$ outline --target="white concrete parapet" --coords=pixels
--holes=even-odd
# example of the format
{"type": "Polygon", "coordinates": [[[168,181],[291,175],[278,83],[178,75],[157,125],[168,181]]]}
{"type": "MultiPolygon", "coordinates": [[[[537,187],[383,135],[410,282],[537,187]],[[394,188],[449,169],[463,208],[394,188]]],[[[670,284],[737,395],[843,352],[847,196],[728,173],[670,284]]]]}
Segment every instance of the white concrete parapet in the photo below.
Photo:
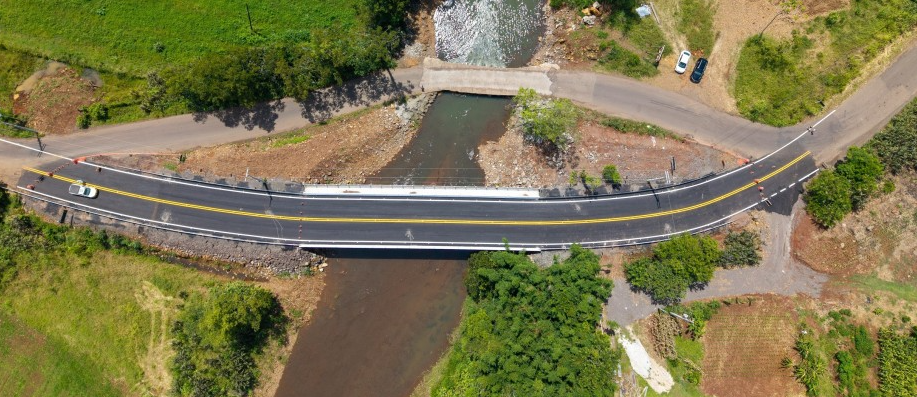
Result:
{"type": "Polygon", "coordinates": [[[447,197],[462,198],[489,198],[526,199],[539,199],[539,189],[477,187],[414,186],[394,185],[306,185],[303,191],[303,195],[318,196],[326,195],[331,196],[375,197],[382,196],[415,197],[432,197],[443,198],[447,197]]]}

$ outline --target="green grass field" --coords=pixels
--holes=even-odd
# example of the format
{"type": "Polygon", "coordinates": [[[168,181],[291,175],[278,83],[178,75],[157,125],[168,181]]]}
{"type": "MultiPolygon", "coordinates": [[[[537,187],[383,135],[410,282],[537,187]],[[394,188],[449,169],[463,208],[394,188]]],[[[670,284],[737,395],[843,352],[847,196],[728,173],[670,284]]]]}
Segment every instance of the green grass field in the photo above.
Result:
{"type": "Polygon", "coordinates": [[[255,34],[250,31],[245,2],[226,0],[160,1],[125,0],[117,1],[88,0],[84,1],[40,0],[22,1],[0,0],[0,20],[4,21],[0,34],[0,42],[8,47],[47,58],[107,71],[119,72],[137,76],[165,65],[184,64],[202,55],[236,45],[248,45],[306,37],[315,28],[349,29],[356,24],[355,0],[347,0],[330,3],[321,0],[249,2],[255,34]]]}
{"type": "Polygon", "coordinates": [[[87,357],[73,351],[65,340],[51,336],[46,336],[23,324],[13,316],[0,312],[0,392],[5,396],[58,396],[65,395],[118,396],[122,394],[109,383],[104,381],[105,377],[92,363],[87,357]]]}
{"type": "Polygon", "coordinates": [[[185,293],[203,290],[220,281],[216,276],[164,262],[157,257],[142,253],[139,243],[78,228],[74,229],[45,223],[25,213],[15,200],[0,191],[0,396],[58,396],[161,395],[169,390],[170,330],[185,293]]]}
{"type": "MultiPolygon", "coordinates": [[[[0,331],[0,344],[13,342],[8,332],[31,333],[34,348],[6,350],[0,356],[0,368],[17,368],[25,374],[41,380],[36,387],[47,391],[36,395],[62,395],[57,390],[62,387],[69,388],[70,395],[100,395],[104,390],[139,391],[152,387],[144,382],[144,372],[154,372],[146,363],[166,362],[159,354],[166,352],[164,334],[172,324],[180,291],[199,290],[216,281],[213,276],[143,256],[118,254],[102,251],[88,258],[68,255],[38,254],[31,265],[20,270],[15,280],[0,293],[0,316],[16,318],[20,323],[18,329],[0,331]]],[[[0,382],[0,395],[16,395],[21,385],[0,382]]]]}

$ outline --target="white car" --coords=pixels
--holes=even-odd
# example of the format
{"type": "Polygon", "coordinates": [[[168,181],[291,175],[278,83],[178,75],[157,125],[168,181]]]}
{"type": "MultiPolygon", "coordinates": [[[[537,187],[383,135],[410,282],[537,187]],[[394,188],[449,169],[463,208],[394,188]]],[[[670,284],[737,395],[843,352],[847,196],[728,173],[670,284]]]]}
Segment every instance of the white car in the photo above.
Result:
{"type": "Polygon", "coordinates": [[[685,50],[681,52],[676,63],[675,69],[676,73],[683,74],[686,70],[691,57],[691,52],[685,50]]]}
{"type": "Polygon", "coordinates": [[[95,188],[90,186],[86,186],[84,182],[80,180],[77,180],[76,183],[70,185],[69,189],[69,193],[78,196],[90,198],[96,198],[98,195],[98,190],[95,188]]]}

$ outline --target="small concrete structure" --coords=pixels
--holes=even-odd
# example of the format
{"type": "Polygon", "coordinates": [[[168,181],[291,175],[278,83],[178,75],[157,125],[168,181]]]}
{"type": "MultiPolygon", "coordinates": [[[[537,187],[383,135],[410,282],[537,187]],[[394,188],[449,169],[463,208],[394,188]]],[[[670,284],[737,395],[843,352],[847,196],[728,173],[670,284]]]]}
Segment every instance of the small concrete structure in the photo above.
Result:
{"type": "Polygon", "coordinates": [[[546,64],[534,67],[516,68],[512,69],[454,64],[431,58],[425,58],[423,65],[424,71],[420,85],[427,91],[451,91],[476,94],[491,95],[512,96],[516,94],[520,88],[530,88],[542,95],[552,95],[552,82],[549,73],[559,69],[558,65],[546,64]]]}

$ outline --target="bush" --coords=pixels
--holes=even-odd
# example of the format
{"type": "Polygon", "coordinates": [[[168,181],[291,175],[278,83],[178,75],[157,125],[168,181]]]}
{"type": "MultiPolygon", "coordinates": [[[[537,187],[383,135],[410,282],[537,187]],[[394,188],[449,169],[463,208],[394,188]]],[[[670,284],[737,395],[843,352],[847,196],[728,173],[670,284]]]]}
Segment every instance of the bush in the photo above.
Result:
{"type": "Polygon", "coordinates": [[[878,156],[890,172],[898,173],[904,170],[917,170],[917,98],[907,105],[877,134],[866,144],[866,148],[878,156]]]}
{"type": "Polygon", "coordinates": [[[809,183],[805,196],[806,210],[814,219],[817,223],[824,227],[829,228],[842,219],[848,213],[852,211],[851,192],[850,183],[844,178],[829,170],[821,173],[809,183]]]}
{"type": "Polygon", "coordinates": [[[540,144],[546,143],[564,151],[573,141],[573,133],[579,116],[578,111],[571,101],[564,99],[549,99],[541,98],[533,89],[521,88],[513,100],[521,109],[521,117],[525,132],[540,144]]]}
{"type": "Polygon", "coordinates": [[[668,241],[660,243],[653,249],[653,257],[639,259],[625,264],[625,274],[628,281],[632,286],[647,293],[657,302],[667,303],[676,302],[682,299],[690,286],[709,282],[712,278],[714,269],[720,259],[721,253],[718,249],[716,241],[708,236],[693,236],[685,234],[674,237],[668,241]]]}
{"type": "Polygon", "coordinates": [[[602,173],[602,177],[605,182],[614,186],[622,185],[622,178],[615,165],[606,165],[603,169],[602,173]]]}
{"type": "Polygon", "coordinates": [[[257,384],[257,368],[252,354],[260,352],[269,339],[281,336],[288,322],[277,299],[270,291],[239,281],[212,287],[207,295],[196,294],[191,296],[181,311],[173,328],[173,347],[176,353],[171,366],[174,379],[173,393],[183,396],[205,396],[248,395],[257,384]]]}
{"type": "Polygon", "coordinates": [[[759,236],[755,233],[748,231],[742,231],[737,233],[733,232],[728,233],[725,239],[725,248],[720,263],[723,267],[752,266],[759,264],[762,258],[759,252],[761,242],[759,236]]]}
{"type": "Polygon", "coordinates": [[[878,157],[872,154],[865,149],[853,146],[848,149],[846,158],[837,164],[836,169],[837,174],[845,178],[849,182],[851,191],[851,200],[852,208],[857,210],[863,207],[870,196],[876,192],[878,183],[884,172],[884,168],[878,157]]]}

